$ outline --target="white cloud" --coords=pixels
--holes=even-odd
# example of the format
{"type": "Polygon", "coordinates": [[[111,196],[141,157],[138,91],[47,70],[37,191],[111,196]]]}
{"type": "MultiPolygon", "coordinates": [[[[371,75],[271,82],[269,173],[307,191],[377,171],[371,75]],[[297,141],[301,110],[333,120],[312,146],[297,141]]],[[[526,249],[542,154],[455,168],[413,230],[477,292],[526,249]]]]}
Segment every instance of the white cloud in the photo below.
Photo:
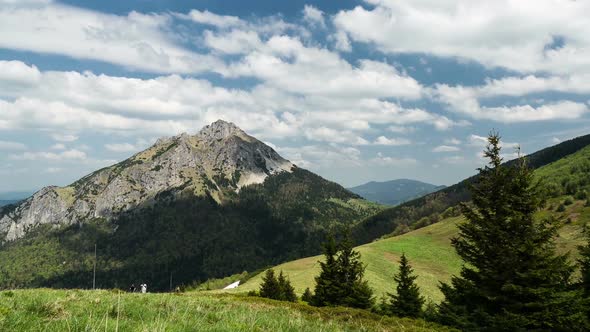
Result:
{"type": "Polygon", "coordinates": [[[72,160],[85,160],[87,157],[86,153],[75,149],[64,151],[59,153],[49,152],[25,152],[21,154],[15,155],[11,155],[10,158],[14,160],[26,160],[30,161],[43,160],[53,161],[72,160]]]}
{"type": "Polygon", "coordinates": [[[462,143],[461,140],[454,138],[448,138],[450,139],[446,139],[443,141],[447,144],[454,145],[458,145],[462,143]]]}
{"type": "Polygon", "coordinates": [[[0,140],[0,151],[15,150],[26,150],[27,148],[25,144],[18,142],[6,141],[0,140]]]}
{"type": "Polygon", "coordinates": [[[438,146],[432,149],[432,152],[455,152],[460,151],[460,148],[456,147],[457,146],[442,145],[440,146],[438,146]]]}
{"type": "Polygon", "coordinates": [[[441,161],[448,164],[458,164],[463,163],[467,161],[463,156],[451,156],[443,158],[442,157],[441,161]]]}
{"type": "Polygon", "coordinates": [[[262,42],[257,32],[253,31],[247,31],[234,29],[229,32],[221,33],[215,33],[211,31],[205,31],[204,36],[205,44],[212,49],[219,52],[227,54],[244,54],[261,47],[262,46],[262,42]]]}
{"type": "Polygon", "coordinates": [[[324,28],[325,28],[324,14],[323,11],[322,11],[311,5],[305,5],[303,10],[304,20],[305,21],[314,26],[318,26],[324,28]]]}
{"type": "Polygon", "coordinates": [[[333,34],[329,35],[328,39],[334,42],[334,49],[344,52],[348,52],[352,51],[352,47],[349,39],[347,34],[342,31],[338,31],[333,34]]]}
{"type": "Polygon", "coordinates": [[[420,98],[422,94],[422,86],[413,78],[398,72],[396,68],[388,64],[371,60],[360,60],[357,67],[352,66],[337,54],[326,49],[313,47],[306,47],[298,38],[287,36],[273,36],[265,44],[263,48],[247,55],[239,62],[231,65],[228,70],[229,75],[234,77],[245,76],[252,76],[264,80],[266,85],[271,85],[284,91],[312,96],[351,98],[381,98],[392,97],[411,100],[420,98]]]}
{"type": "MultiPolygon", "coordinates": [[[[55,141],[62,142],[73,142],[79,139],[79,137],[75,135],[68,134],[64,134],[54,133],[55,134],[51,134],[51,136],[55,141]]],[[[63,144],[59,144],[59,145],[60,146],[56,145],[56,148],[61,149],[63,146],[63,144]]]]}
{"type": "Polygon", "coordinates": [[[187,49],[176,42],[179,38],[169,29],[172,19],[169,14],[144,14],[132,12],[125,16],[113,15],[55,3],[47,3],[32,6],[26,5],[4,6],[0,7],[0,47],[10,49],[64,55],[75,58],[103,61],[131,68],[162,73],[190,73],[206,71],[214,71],[223,67],[223,62],[209,55],[196,53],[187,49]]]}
{"type": "Polygon", "coordinates": [[[416,131],[416,129],[415,127],[407,126],[398,126],[394,125],[388,127],[387,130],[391,132],[401,134],[405,134],[412,133],[416,131]]]}
{"type": "Polygon", "coordinates": [[[104,145],[107,150],[114,152],[120,153],[137,152],[143,150],[148,147],[149,143],[147,140],[139,139],[135,144],[127,143],[114,143],[106,144],[104,145]]]}
{"type": "Polygon", "coordinates": [[[196,10],[191,10],[185,17],[197,23],[210,25],[215,26],[221,28],[226,28],[240,26],[245,25],[245,22],[238,17],[234,16],[222,15],[215,14],[206,10],[202,11],[196,10]]]}
{"type": "Polygon", "coordinates": [[[557,144],[561,143],[561,140],[559,138],[555,137],[554,136],[551,140],[552,143],[557,144]]]}
{"type": "Polygon", "coordinates": [[[63,168],[55,167],[50,167],[45,170],[45,173],[50,173],[50,174],[62,172],[63,170],[63,168]]]}
{"type": "Polygon", "coordinates": [[[418,164],[417,160],[413,158],[398,158],[387,156],[385,156],[381,153],[377,153],[377,156],[369,160],[369,163],[375,165],[380,166],[384,166],[403,167],[410,166],[418,164]]]}
{"type": "Polygon", "coordinates": [[[297,165],[301,167],[313,169],[330,169],[335,167],[342,168],[357,167],[363,164],[360,158],[361,153],[359,149],[352,147],[342,147],[334,145],[323,146],[313,145],[305,145],[307,146],[293,147],[278,147],[276,150],[289,160],[297,165]]]}
{"type": "Polygon", "coordinates": [[[311,128],[306,130],[305,133],[306,138],[310,140],[327,142],[332,143],[339,143],[355,145],[366,145],[370,143],[367,140],[357,135],[350,131],[340,131],[336,130],[326,127],[320,127],[316,128],[311,128]]]}
{"type": "Polygon", "coordinates": [[[398,1],[386,0],[364,0],[374,8],[368,9],[358,6],[351,10],[340,11],[334,18],[334,24],[341,30],[349,34],[354,40],[374,44],[383,51],[394,53],[423,53],[446,57],[458,57],[476,61],[488,67],[503,67],[522,72],[546,71],[555,73],[590,72],[590,35],[586,33],[590,28],[586,13],[590,12],[590,3],[586,1],[554,1],[550,0],[528,1],[501,0],[492,2],[464,0],[402,0],[398,1]],[[562,40],[564,44],[555,46],[555,38],[562,40]]]}
{"type": "Polygon", "coordinates": [[[403,138],[388,138],[384,136],[379,136],[374,142],[375,145],[396,146],[403,145],[407,145],[411,143],[411,141],[407,139],[403,138]]]}
{"type": "Polygon", "coordinates": [[[588,105],[582,103],[565,100],[548,102],[546,104],[535,107],[527,104],[523,105],[505,106],[481,106],[478,98],[482,93],[476,89],[462,86],[451,87],[445,84],[441,84],[436,86],[435,94],[437,99],[442,102],[448,104],[451,111],[467,115],[475,119],[484,120],[489,120],[506,123],[572,119],[579,118],[589,111],[588,105]]]}
{"type": "Polygon", "coordinates": [[[52,151],[53,150],[65,150],[66,148],[66,146],[65,145],[61,143],[58,143],[51,146],[52,151]]]}

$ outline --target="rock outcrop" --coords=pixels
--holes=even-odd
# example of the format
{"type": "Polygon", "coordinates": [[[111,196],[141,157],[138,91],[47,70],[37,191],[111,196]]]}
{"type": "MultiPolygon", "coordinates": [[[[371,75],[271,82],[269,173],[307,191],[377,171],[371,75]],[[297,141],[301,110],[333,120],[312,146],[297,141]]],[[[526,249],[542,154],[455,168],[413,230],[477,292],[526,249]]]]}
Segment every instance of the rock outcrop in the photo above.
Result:
{"type": "Polygon", "coordinates": [[[66,187],[46,187],[21,203],[13,210],[0,219],[0,240],[10,241],[22,237],[30,230],[38,225],[47,224],[59,226],[81,223],[94,219],[110,219],[122,212],[154,202],[164,192],[176,195],[188,192],[198,196],[208,195],[220,203],[229,192],[237,192],[244,186],[255,183],[262,183],[266,177],[282,172],[290,172],[293,165],[270,147],[255,138],[248,135],[232,123],[219,120],[204,128],[195,135],[182,134],[174,137],[160,139],[151,147],[122,162],[95,172],[66,187]]]}

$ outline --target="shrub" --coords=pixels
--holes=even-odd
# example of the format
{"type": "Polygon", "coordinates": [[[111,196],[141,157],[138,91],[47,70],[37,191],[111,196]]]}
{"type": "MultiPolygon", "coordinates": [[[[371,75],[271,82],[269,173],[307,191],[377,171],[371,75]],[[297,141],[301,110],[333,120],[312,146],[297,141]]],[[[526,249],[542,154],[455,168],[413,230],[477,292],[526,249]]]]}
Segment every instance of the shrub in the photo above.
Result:
{"type": "Polygon", "coordinates": [[[583,190],[576,193],[575,198],[578,200],[583,200],[588,198],[588,195],[586,190],[583,190]]]}
{"type": "Polygon", "coordinates": [[[306,288],[301,298],[302,301],[309,303],[311,302],[313,295],[309,287],[307,288],[306,288]]]}
{"type": "Polygon", "coordinates": [[[565,206],[564,204],[560,204],[557,209],[556,212],[564,212],[565,210],[565,206]]]}
{"type": "Polygon", "coordinates": [[[563,204],[567,206],[568,205],[574,204],[573,203],[573,199],[570,197],[569,197],[565,199],[563,203],[563,204]]]}

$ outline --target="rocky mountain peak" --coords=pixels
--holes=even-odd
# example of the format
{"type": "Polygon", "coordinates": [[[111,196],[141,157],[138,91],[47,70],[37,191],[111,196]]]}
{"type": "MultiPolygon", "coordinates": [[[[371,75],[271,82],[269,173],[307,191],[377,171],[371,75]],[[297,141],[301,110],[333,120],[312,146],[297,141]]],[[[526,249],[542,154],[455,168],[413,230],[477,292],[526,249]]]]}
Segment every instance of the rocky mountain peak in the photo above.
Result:
{"type": "Polygon", "coordinates": [[[184,133],[173,137],[161,138],[152,146],[117,164],[97,171],[66,187],[46,187],[22,203],[12,212],[0,218],[0,243],[4,235],[6,240],[11,240],[21,237],[31,228],[41,224],[72,224],[98,218],[110,219],[125,211],[150,204],[165,192],[174,194],[192,194],[198,196],[209,196],[220,203],[245,186],[264,182],[267,177],[282,172],[292,172],[293,165],[264,143],[247,134],[233,123],[219,120],[203,128],[195,136],[184,133]]]}
{"type": "Polygon", "coordinates": [[[246,136],[246,133],[233,123],[222,120],[217,120],[211,124],[204,127],[197,135],[205,138],[214,139],[214,140],[227,138],[231,136],[246,136]]]}

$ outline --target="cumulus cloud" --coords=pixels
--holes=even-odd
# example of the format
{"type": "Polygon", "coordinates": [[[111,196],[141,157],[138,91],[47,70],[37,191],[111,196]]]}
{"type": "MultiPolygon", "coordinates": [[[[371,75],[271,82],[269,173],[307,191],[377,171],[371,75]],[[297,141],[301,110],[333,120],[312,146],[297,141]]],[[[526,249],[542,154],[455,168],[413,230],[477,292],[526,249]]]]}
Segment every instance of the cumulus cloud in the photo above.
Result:
{"type": "Polygon", "coordinates": [[[375,157],[369,160],[369,163],[374,165],[381,166],[397,166],[401,167],[410,166],[418,164],[418,162],[416,159],[407,157],[403,158],[398,158],[394,157],[386,156],[379,152],[375,157]]]}
{"type": "Polygon", "coordinates": [[[305,5],[303,10],[304,20],[305,21],[310,24],[314,26],[318,26],[324,28],[325,28],[324,14],[323,11],[322,11],[311,5],[305,5]]]}
{"type": "Polygon", "coordinates": [[[239,17],[226,15],[221,15],[215,14],[206,10],[202,11],[198,10],[191,10],[186,16],[181,16],[193,21],[197,23],[210,25],[222,28],[234,27],[238,26],[245,25],[245,22],[240,19],[239,17]]]}
{"type": "Polygon", "coordinates": [[[589,111],[588,105],[583,103],[564,100],[548,102],[539,106],[534,106],[527,104],[522,105],[500,106],[481,106],[479,97],[480,98],[501,93],[497,89],[482,87],[484,88],[475,88],[459,86],[449,86],[445,84],[440,84],[436,86],[435,93],[437,99],[442,102],[448,105],[448,110],[466,115],[475,119],[484,120],[489,120],[507,123],[571,119],[575,119],[579,118],[589,111]]]}
{"type": "Polygon", "coordinates": [[[411,141],[407,139],[403,138],[388,138],[384,136],[379,136],[374,142],[375,145],[396,146],[403,145],[407,145],[411,143],[411,141]]]}
{"type": "Polygon", "coordinates": [[[108,14],[56,3],[42,2],[34,6],[19,3],[12,6],[0,6],[0,47],[11,49],[44,53],[66,55],[74,58],[104,61],[126,67],[162,73],[191,73],[207,71],[217,68],[223,68],[223,62],[212,56],[191,51],[177,43],[178,38],[171,31],[170,27],[172,18],[170,14],[144,14],[132,12],[125,16],[108,14]]]}
{"type": "Polygon", "coordinates": [[[503,67],[522,72],[544,71],[557,73],[590,72],[590,36],[586,33],[590,28],[590,22],[585,15],[590,11],[590,3],[586,1],[558,1],[544,0],[531,2],[525,1],[502,0],[493,2],[462,0],[428,0],[424,1],[406,0],[397,1],[385,0],[364,0],[373,7],[369,9],[359,5],[353,9],[340,11],[334,18],[334,25],[357,41],[374,44],[384,52],[399,53],[422,53],[445,57],[457,57],[476,61],[488,67],[503,67]],[[563,46],[555,43],[556,38],[563,41],[563,46]]]}

